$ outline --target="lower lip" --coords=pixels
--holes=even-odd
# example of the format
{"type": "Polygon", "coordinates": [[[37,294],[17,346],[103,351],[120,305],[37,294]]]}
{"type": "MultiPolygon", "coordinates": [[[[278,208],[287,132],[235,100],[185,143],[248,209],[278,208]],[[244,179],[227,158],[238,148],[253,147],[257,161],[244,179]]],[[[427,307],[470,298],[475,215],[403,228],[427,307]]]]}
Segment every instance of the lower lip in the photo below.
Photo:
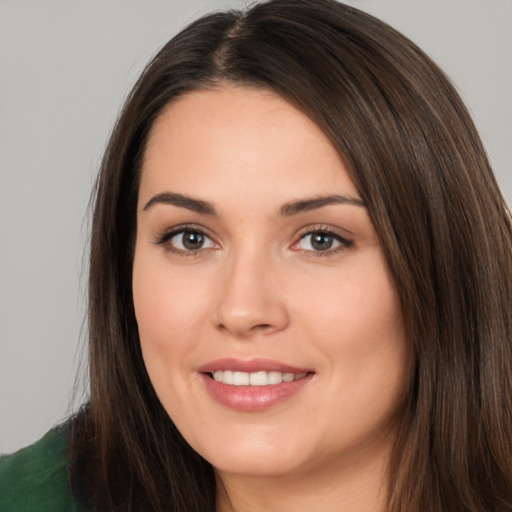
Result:
{"type": "Polygon", "coordinates": [[[263,386],[235,386],[222,383],[216,381],[207,374],[200,374],[207,390],[211,397],[219,403],[232,409],[243,412],[254,412],[266,410],[292,397],[300,392],[311,380],[313,374],[309,374],[302,378],[291,382],[283,382],[279,384],[263,386]]]}

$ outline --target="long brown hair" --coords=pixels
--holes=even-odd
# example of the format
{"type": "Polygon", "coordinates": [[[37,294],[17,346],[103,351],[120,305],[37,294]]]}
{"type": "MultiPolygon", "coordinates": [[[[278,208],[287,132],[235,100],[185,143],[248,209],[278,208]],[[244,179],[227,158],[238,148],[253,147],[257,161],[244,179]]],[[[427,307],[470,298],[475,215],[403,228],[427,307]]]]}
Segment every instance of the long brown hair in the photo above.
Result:
{"type": "Polygon", "coordinates": [[[188,446],[157,399],[144,367],[133,308],[131,281],[140,165],[149,131],[162,109],[177,97],[190,91],[232,83],[272,90],[307,114],[328,136],[341,155],[369,211],[399,292],[413,355],[411,384],[389,468],[388,511],[479,511],[512,510],[512,234],[511,219],[470,116],[447,77],[421,50],[391,27],[362,12],[331,0],[270,0],[243,12],[218,13],[199,19],[166,44],[146,68],[124,106],[105,153],[97,183],[92,231],[89,292],[90,401],[75,419],[72,443],[72,480],[78,497],[92,508],[110,510],[214,511],[217,496],[213,468],[188,446]]]}

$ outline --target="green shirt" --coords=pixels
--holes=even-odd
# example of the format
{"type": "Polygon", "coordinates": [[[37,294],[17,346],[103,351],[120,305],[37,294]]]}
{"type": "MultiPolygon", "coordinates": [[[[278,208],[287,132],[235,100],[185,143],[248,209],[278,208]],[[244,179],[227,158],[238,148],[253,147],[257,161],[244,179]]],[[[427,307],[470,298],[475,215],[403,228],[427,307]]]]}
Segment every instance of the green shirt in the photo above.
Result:
{"type": "Polygon", "coordinates": [[[67,450],[69,438],[68,430],[64,428],[56,428],[47,433],[44,437],[35,443],[12,454],[0,457],[0,512],[77,512],[83,510],[73,498],[70,489],[67,458],[67,450]]]}

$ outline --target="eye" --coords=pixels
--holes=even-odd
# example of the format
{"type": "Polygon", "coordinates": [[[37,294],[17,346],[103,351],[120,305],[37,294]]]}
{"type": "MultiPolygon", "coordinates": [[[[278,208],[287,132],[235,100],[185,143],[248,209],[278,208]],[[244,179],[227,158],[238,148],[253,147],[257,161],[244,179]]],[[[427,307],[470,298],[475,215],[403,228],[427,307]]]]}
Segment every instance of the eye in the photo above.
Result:
{"type": "Polygon", "coordinates": [[[319,253],[335,253],[353,245],[353,243],[337,234],[324,230],[317,230],[308,232],[302,235],[295,246],[296,249],[319,253]]]}
{"type": "Polygon", "coordinates": [[[210,237],[209,237],[203,232],[197,229],[182,229],[173,231],[164,235],[157,240],[157,244],[164,245],[170,252],[185,253],[196,252],[202,250],[216,247],[216,245],[210,237]]]}
{"type": "Polygon", "coordinates": [[[195,251],[206,248],[210,248],[214,246],[213,242],[210,238],[200,231],[184,230],[173,235],[169,240],[170,244],[177,249],[187,251],[195,251]]]}

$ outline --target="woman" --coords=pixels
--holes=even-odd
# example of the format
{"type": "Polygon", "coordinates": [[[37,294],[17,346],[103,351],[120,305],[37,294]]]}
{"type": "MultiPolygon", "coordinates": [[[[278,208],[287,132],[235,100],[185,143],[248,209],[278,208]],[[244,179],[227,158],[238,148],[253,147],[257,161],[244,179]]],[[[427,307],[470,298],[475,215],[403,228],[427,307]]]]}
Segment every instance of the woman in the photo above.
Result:
{"type": "MultiPolygon", "coordinates": [[[[105,510],[268,510],[481,511],[512,510],[511,365],[512,239],[510,218],[467,110],[441,71],[411,42],[371,16],[329,0],[273,0],[241,13],[214,14],[198,20],[167,44],[145,70],[126,103],[104,157],[97,185],[92,233],[89,293],[90,401],[72,421],[42,442],[56,461],[43,461],[40,475],[58,467],[59,507],[105,510]],[[69,498],[64,481],[68,471],[73,497],[69,498]]],[[[14,472],[37,459],[32,451],[4,461],[5,482],[18,486],[14,472]]]]}

